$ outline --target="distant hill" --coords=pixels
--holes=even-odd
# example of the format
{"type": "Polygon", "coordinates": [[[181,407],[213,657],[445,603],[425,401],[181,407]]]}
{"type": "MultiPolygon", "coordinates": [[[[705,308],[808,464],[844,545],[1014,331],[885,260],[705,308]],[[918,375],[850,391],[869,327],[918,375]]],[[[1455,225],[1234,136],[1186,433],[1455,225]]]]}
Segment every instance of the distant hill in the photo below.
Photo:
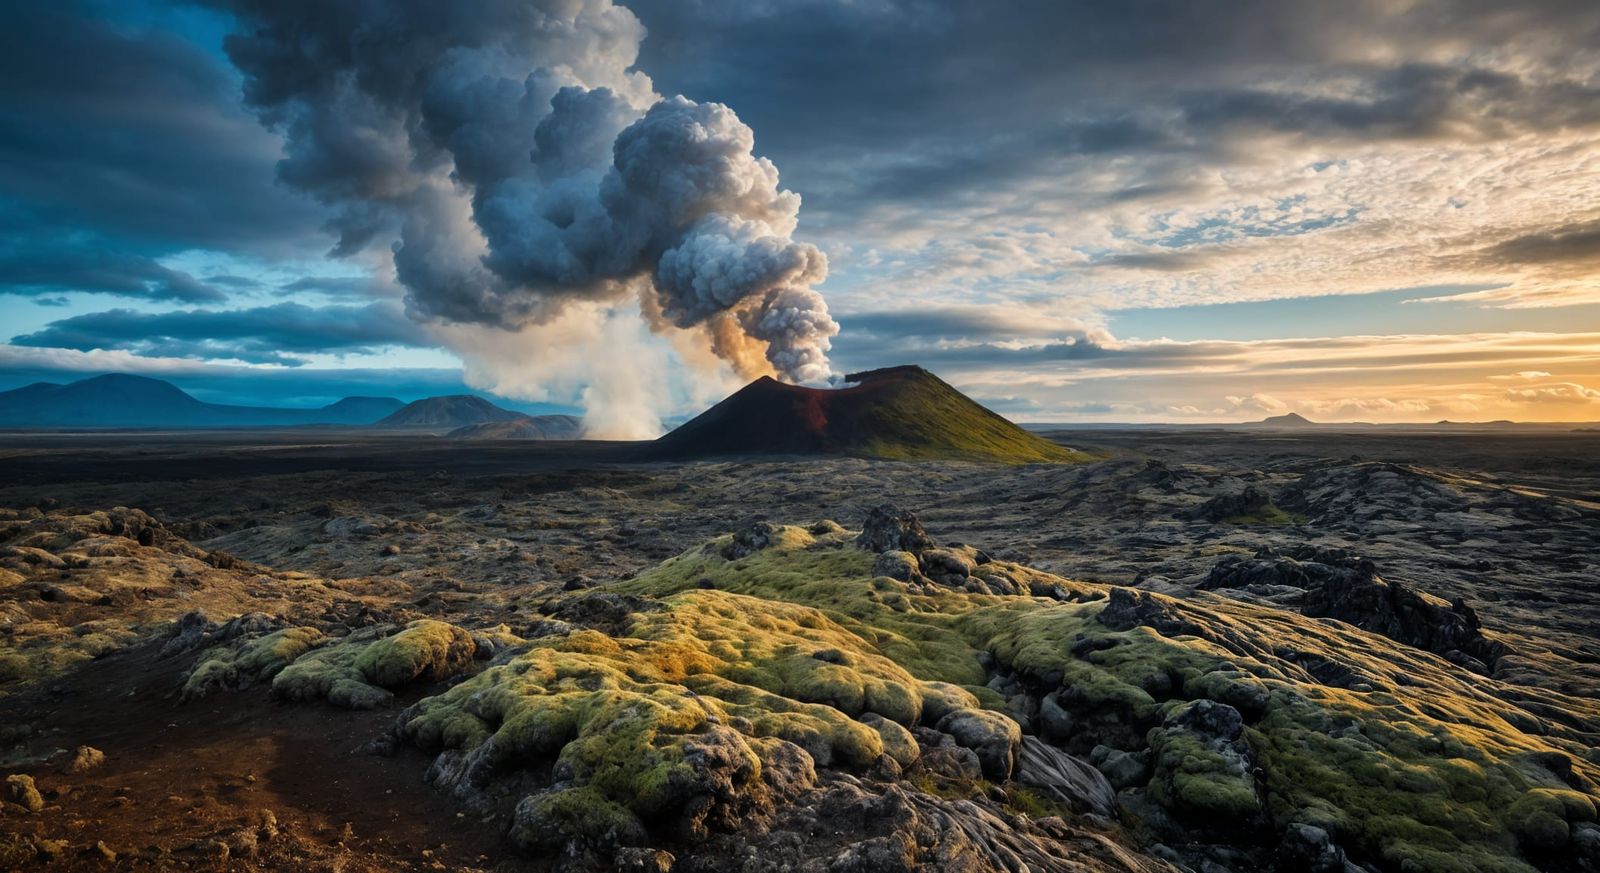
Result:
{"type": "Polygon", "coordinates": [[[671,458],[755,454],[841,454],[894,459],[959,458],[1019,463],[1079,460],[1086,457],[1026,431],[985,408],[919,366],[902,366],[847,375],[849,386],[837,389],[818,389],[786,384],[764,376],[657,440],[646,455],[671,458]]]}
{"type": "Polygon", "coordinates": [[[311,409],[238,406],[204,403],[164,380],[128,374],[106,374],[66,384],[36,383],[0,394],[0,427],[215,427],[326,424],[367,425],[402,406],[395,398],[348,397],[328,406],[311,409]]]}
{"type": "Polygon", "coordinates": [[[1274,427],[1313,427],[1319,424],[1293,412],[1280,415],[1270,416],[1257,423],[1261,426],[1274,427]]]}
{"type": "Polygon", "coordinates": [[[377,422],[378,426],[391,427],[446,427],[455,428],[489,422],[508,422],[528,418],[526,415],[499,407],[482,398],[471,395],[453,395],[427,398],[410,403],[377,422]]]}
{"type": "Polygon", "coordinates": [[[543,440],[572,440],[581,438],[582,424],[580,417],[566,415],[541,415],[506,421],[487,422],[460,427],[447,433],[448,437],[458,439],[520,439],[543,440]]]}

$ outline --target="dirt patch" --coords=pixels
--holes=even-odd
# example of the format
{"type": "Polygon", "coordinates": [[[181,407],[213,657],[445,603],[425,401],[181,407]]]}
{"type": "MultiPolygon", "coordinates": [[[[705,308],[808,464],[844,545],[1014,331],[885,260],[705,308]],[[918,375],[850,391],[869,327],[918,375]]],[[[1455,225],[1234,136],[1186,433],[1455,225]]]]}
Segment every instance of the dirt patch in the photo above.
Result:
{"type": "Polygon", "coordinates": [[[53,869],[174,869],[396,871],[421,870],[538,870],[547,865],[515,856],[494,825],[467,816],[423,782],[428,760],[418,753],[383,759],[361,749],[390,725],[396,710],[352,712],[325,706],[276,703],[262,689],[216,696],[184,706],[175,704],[182,664],[157,660],[152,645],[94,662],[17,707],[37,734],[25,747],[33,762],[5,769],[34,776],[47,801],[41,814],[0,818],[0,836],[68,841],[53,869]],[[106,752],[105,763],[88,773],[67,775],[46,755],[86,744],[106,752]],[[118,856],[114,862],[95,847],[98,841],[118,856]]]}

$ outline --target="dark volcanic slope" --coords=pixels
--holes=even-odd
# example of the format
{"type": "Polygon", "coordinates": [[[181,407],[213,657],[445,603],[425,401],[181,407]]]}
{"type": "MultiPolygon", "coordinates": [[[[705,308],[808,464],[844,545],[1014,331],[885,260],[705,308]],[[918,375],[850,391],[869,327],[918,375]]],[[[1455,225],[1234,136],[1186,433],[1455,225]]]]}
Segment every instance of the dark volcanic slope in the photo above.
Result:
{"type": "Polygon", "coordinates": [[[542,415],[507,421],[494,421],[464,426],[450,431],[446,436],[457,439],[476,439],[571,440],[579,439],[582,433],[581,418],[569,415],[542,415]]]}
{"type": "Polygon", "coordinates": [[[964,458],[1019,463],[1078,460],[1080,455],[1026,431],[980,405],[921,367],[903,366],[847,375],[851,387],[821,390],[782,383],[768,377],[758,379],[699,416],[659,439],[649,453],[672,458],[753,454],[802,454],[825,453],[896,459],[929,458],[964,458]]]}
{"type": "Polygon", "coordinates": [[[377,397],[348,397],[326,407],[307,409],[236,406],[205,403],[163,380],[127,374],[106,374],[66,384],[37,383],[0,394],[0,426],[17,427],[211,427],[328,424],[362,425],[371,423],[401,407],[400,400],[377,397]]]}
{"type": "Polygon", "coordinates": [[[406,426],[459,427],[487,422],[514,421],[527,418],[524,414],[501,408],[479,397],[468,395],[454,395],[427,398],[413,402],[377,422],[381,426],[406,426]]]}

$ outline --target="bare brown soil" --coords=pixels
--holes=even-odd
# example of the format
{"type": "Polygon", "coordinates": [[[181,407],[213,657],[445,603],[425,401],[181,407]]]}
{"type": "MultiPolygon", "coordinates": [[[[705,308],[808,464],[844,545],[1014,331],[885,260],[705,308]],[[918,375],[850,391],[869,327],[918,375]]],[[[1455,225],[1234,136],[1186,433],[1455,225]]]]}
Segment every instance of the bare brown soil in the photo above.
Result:
{"type": "Polygon", "coordinates": [[[276,702],[259,691],[217,695],[187,705],[175,704],[182,671],[174,661],[157,659],[150,645],[97,660],[43,689],[28,708],[50,732],[28,746],[40,754],[87,745],[105,752],[105,764],[84,774],[65,774],[55,765],[68,755],[7,770],[32,775],[47,801],[39,815],[0,821],[0,833],[69,842],[64,855],[49,869],[173,869],[390,871],[539,869],[543,864],[515,856],[497,831],[468,816],[422,781],[428,762],[419,752],[379,758],[362,748],[393,722],[393,710],[358,712],[276,702]],[[115,862],[94,848],[98,841],[117,854],[115,862]]]}

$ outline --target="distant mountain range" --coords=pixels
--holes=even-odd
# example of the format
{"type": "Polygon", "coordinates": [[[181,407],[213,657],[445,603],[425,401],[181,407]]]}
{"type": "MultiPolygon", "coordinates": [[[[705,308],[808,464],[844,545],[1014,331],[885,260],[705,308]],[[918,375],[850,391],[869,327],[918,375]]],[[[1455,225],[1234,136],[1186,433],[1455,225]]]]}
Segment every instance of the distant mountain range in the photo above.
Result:
{"type": "Polygon", "coordinates": [[[38,383],[0,393],[0,426],[17,427],[198,427],[328,424],[356,425],[373,423],[404,405],[398,399],[379,397],[347,397],[325,407],[310,409],[234,406],[202,402],[164,380],[125,374],[106,374],[66,384],[38,383]]]}
{"type": "Polygon", "coordinates": [[[167,381],[137,375],[109,374],[63,384],[41,382],[0,393],[0,427],[233,427],[322,425],[453,428],[487,422],[512,422],[529,419],[525,414],[507,410],[475,396],[434,397],[407,404],[392,397],[347,397],[321,408],[284,408],[225,405],[202,402],[167,381]]]}

